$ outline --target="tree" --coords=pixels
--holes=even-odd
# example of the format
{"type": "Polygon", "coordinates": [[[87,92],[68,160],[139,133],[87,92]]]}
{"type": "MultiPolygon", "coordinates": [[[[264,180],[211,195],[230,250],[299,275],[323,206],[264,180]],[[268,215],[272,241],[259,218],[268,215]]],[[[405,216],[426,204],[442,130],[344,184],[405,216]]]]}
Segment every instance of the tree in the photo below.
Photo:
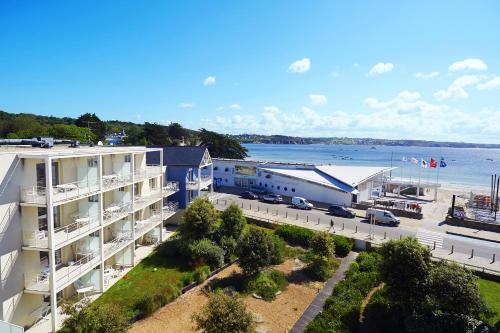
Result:
{"type": "MultiPolygon", "coordinates": [[[[53,138],[60,139],[77,140],[81,142],[87,142],[89,134],[87,129],[79,127],[75,125],[55,124],[50,128],[49,133],[53,138]]],[[[90,133],[90,137],[91,141],[95,138],[94,133],[90,133]]]]}
{"type": "Polygon", "coordinates": [[[217,220],[217,213],[211,202],[207,198],[199,197],[192,201],[191,203],[184,213],[183,221],[181,224],[179,229],[182,236],[189,239],[197,239],[208,238],[215,231],[217,220]]]}
{"type": "Polygon", "coordinates": [[[261,230],[257,229],[250,229],[249,232],[242,236],[238,244],[237,251],[239,258],[240,266],[243,270],[244,274],[251,276],[258,274],[263,268],[270,265],[273,258],[273,254],[274,246],[271,237],[261,230]]]}
{"type": "Polygon", "coordinates": [[[429,272],[431,268],[431,255],[429,250],[418,243],[417,239],[411,238],[405,238],[399,241],[390,241],[382,245],[380,252],[384,259],[380,266],[381,275],[386,284],[389,295],[397,302],[412,309],[421,306],[425,298],[425,288],[429,272]]]}
{"type": "Polygon", "coordinates": [[[202,308],[201,312],[193,315],[193,319],[196,324],[196,329],[206,333],[246,333],[252,331],[252,317],[251,313],[247,311],[245,304],[237,298],[220,293],[214,293],[210,295],[208,303],[202,308]]]}
{"type": "Polygon", "coordinates": [[[161,145],[159,146],[167,145],[171,143],[171,141],[168,136],[165,126],[160,125],[156,123],[145,122],[144,127],[144,136],[147,140],[149,144],[154,145],[161,145]]]}
{"type": "MultiPolygon", "coordinates": [[[[75,121],[75,125],[82,128],[89,129],[94,135],[94,139],[98,141],[104,141],[106,134],[106,123],[100,120],[95,113],[85,113],[77,118],[75,121]]],[[[85,142],[88,140],[84,140],[85,142]]]]}
{"type": "Polygon", "coordinates": [[[246,219],[243,214],[242,210],[233,202],[226,210],[222,212],[221,217],[221,231],[225,237],[230,237],[236,240],[239,239],[246,225],[246,219]]]}
{"type": "Polygon", "coordinates": [[[121,333],[126,332],[128,326],[128,322],[118,307],[114,306],[106,306],[106,308],[96,305],[92,305],[85,301],[81,303],[63,305],[63,313],[68,316],[63,323],[63,327],[58,331],[62,333],[85,333],[89,332],[110,333],[121,333]]]}
{"type": "Polygon", "coordinates": [[[312,251],[315,255],[322,256],[327,258],[331,258],[334,254],[334,243],[332,237],[328,233],[324,232],[316,232],[310,241],[310,246],[312,251]]]}
{"type": "Polygon", "coordinates": [[[179,141],[183,139],[187,141],[189,134],[188,130],[184,128],[178,123],[171,123],[171,124],[167,126],[166,130],[168,135],[170,139],[179,141]]]}
{"type": "Polygon", "coordinates": [[[202,145],[208,148],[211,156],[217,158],[243,159],[248,156],[247,153],[247,149],[240,144],[237,140],[233,139],[226,135],[222,135],[215,132],[209,131],[205,129],[201,129],[198,137],[202,145]]]}

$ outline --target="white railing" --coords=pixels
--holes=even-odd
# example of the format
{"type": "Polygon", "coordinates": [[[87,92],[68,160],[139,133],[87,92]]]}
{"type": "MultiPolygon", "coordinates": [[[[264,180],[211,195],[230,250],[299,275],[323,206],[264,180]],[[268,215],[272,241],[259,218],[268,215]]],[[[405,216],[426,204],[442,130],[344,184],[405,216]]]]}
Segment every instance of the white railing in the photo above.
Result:
{"type": "MultiPolygon", "coordinates": [[[[176,212],[179,208],[179,203],[177,202],[166,202],[168,203],[164,204],[163,209],[164,214],[167,214],[169,215],[176,212]]],[[[164,216],[164,218],[168,218],[165,215],[164,216]]]]}
{"type": "Polygon", "coordinates": [[[140,181],[149,178],[151,178],[159,176],[162,174],[162,170],[160,165],[148,165],[144,168],[142,168],[135,171],[134,174],[135,181],[140,181]]]}
{"type": "Polygon", "coordinates": [[[106,224],[118,219],[120,219],[124,217],[129,213],[132,211],[132,205],[129,203],[113,203],[115,204],[110,204],[106,209],[105,207],[103,215],[104,223],[106,224]]]}
{"type": "MultiPolygon", "coordinates": [[[[54,202],[59,202],[85,196],[99,191],[99,182],[97,178],[93,180],[87,180],[68,183],[56,185],[52,187],[52,196],[54,202]]],[[[21,201],[26,203],[41,204],[45,204],[46,200],[47,188],[39,186],[31,186],[33,187],[21,188],[21,201]]]]}
{"type": "Polygon", "coordinates": [[[99,253],[93,252],[83,257],[69,266],[63,267],[56,271],[56,286],[59,287],[78,278],[85,272],[99,263],[101,259],[99,253]]]}
{"type": "Polygon", "coordinates": [[[162,196],[162,194],[161,190],[155,190],[151,192],[150,192],[145,195],[141,196],[136,196],[134,199],[134,203],[136,204],[135,209],[140,209],[145,207],[149,205],[154,202],[158,201],[162,196]]]}
{"type": "Polygon", "coordinates": [[[24,328],[20,326],[15,325],[4,321],[0,320],[0,332],[5,333],[24,333],[24,328]]]}
{"type": "Polygon", "coordinates": [[[160,221],[161,223],[161,214],[160,210],[153,210],[151,215],[148,219],[140,221],[136,221],[135,226],[135,236],[136,238],[141,236],[150,229],[156,226],[160,221]]]}
{"type": "Polygon", "coordinates": [[[54,242],[56,246],[64,242],[75,238],[83,234],[88,234],[90,230],[94,229],[95,227],[99,226],[99,218],[92,216],[75,216],[74,218],[75,222],[68,225],[64,226],[54,229],[54,242]]]}
{"type": "Polygon", "coordinates": [[[103,175],[102,178],[103,189],[107,190],[107,189],[124,186],[132,181],[132,174],[130,173],[122,173],[124,174],[117,173],[119,174],[115,174],[103,175]]]}
{"type": "Polygon", "coordinates": [[[29,290],[44,291],[48,291],[49,289],[49,274],[47,273],[38,273],[36,274],[25,274],[25,288],[29,290]]]}
{"type": "Polygon", "coordinates": [[[201,183],[201,188],[203,188],[211,184],[212,183],[212,179],[211,176],[207,175],[202,175],[201,177],[187,182],[187,189],[190,190],[194,190],[198,189],[199,184],[201,183]]]}
{"type": "Polygon", "coordinates": [[[104,255],[107,256],[112,253],[119,249],[132,240],[132,235],[131,231],[124,231],[122,232],[118,232],[115,237],[115,238],[111,240],[104,243],[104,255]]]}
{"type": "Polygon", "coordinates": [[[23,234],[23,242],[24,246],[33,247],[43,248],[47,248],[48,246],[48,231],[44,230],[34,230],[32,231],[24,231],[23,234]]]}
{"type": "Polygon", "coordinates": [[[163,196],[165,197],[177,192],[178,190],[179,192],[179,182],[175,181],[169,181],[164,185],[162,189],[163,191],[163,196]]]}
{"type": "Polygon", "coordinates": [[[37,186],[31,186],[33,187],[21,188],[21,202],[37,204],[45,204],[46,202],[46,189],[45,187],[37,186]]]}

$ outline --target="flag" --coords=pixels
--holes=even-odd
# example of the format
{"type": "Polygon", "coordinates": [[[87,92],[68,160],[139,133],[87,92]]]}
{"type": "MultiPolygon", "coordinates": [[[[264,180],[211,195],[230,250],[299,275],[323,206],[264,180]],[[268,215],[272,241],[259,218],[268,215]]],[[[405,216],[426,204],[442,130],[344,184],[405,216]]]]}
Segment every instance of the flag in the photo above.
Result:
{"type": "Polygon", "coordinates": [[[406,162],[409,160],[405,157],[407,156],[403,156],[402,158],[402,162],[406,162]]]}
{"type": "Polygon", "coordinates": [[[427,162],[423,159],[421,159],[421,167],[423,168],[427,168],[428,166],[427,162]]]}
{"type": "Polygon", "coordinates": [[[429,165],[431,169],[432,168],[436,168],[437,166],[437,161],[432,158],[431,157],[429,165]]]}
{"type": "Polygon", "coordinates": [[[417,159],[413,157],[411,159],[411,163],[418,165],[419,162],[418,159],[417,159]]]}
{"type": "Polygon", "coordinates": [[[445,158],[441,157],[440,164],[440,168],[444,168],[448,165],[447,164],[444,159],[445,158]]]}

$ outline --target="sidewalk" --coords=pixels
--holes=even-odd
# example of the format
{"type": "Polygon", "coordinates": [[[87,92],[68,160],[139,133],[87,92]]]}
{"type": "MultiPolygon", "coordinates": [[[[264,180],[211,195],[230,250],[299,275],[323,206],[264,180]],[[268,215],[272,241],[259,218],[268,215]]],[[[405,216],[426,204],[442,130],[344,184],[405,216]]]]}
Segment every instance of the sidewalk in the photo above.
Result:
{"type": "Polygon", "coordinates": [[[323,307],[327,298],[330,297],[336,284],[345,277],[344,276],[348,269],[350,264],[356,259],[358,253],[354,252],[350,252],[347,257],[343,259],[341,264],[330,279],[326,283],[325,285],[310,305],[306,309],[302,315],[289,332],[290,333],[302,333],[309,322],[313,320],[323,309],[323,307]]]}
{"type": "Polygon", "coordinates": [[[481,230],[462,227],[448,225],[446,231],[447,235],[448,234],[460,236],[483,240],[489,241],[497,243],[500,243],[500,233],[496,233],[494,232],[481,230]]]}

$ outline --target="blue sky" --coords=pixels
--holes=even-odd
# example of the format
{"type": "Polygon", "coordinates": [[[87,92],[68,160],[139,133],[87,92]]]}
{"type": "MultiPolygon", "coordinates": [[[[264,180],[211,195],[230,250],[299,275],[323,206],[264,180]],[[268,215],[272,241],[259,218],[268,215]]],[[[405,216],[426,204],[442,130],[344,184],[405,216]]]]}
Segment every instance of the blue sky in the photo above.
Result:
{"type": "Polygon", "coordinates": [[[0,2],[0,109],[11,112],[75,117],[86,112],[94,112],[104,119],[167,123],[174,121],[195,129],[204,127],[221,132],[278,134],[308,136],[340,136],[442,140],[500,143],[500,3],[496,1],[173,1],[19,1],[5,0],[0,2]]]}

